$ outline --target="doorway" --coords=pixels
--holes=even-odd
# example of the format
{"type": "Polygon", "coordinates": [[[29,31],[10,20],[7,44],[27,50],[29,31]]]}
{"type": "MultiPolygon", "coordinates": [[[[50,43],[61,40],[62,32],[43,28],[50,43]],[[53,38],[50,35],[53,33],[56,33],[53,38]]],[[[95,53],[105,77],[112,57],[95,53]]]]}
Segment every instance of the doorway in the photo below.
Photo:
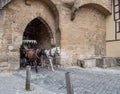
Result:
{"type": "Polygon", "coordinates": [[[53,34],[51,29],[44,19],[43,19],[39,17],[34,19],[29,23],[27,24],[29,25],[27,25],[23,34],[23,40],[22,44],[20,48],[20,67],[25,67],[25,64],[27,61],[25,57],[25,55],[23,47],[24,44],[28,46],[27,47],[31,49],[32,48],[34,48],[39,45],[40,47],[46,49],[50,49],[52,44],[53,42],[54,44],[54,41],[53,34]]]}

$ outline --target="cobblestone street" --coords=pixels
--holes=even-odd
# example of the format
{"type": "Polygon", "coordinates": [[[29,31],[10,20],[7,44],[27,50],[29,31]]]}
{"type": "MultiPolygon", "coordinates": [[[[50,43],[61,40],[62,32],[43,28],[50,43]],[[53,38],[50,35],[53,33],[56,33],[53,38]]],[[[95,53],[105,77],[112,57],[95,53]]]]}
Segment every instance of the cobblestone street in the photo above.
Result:
{"type": "Polygon", "coordinates": [[[34,71],[32,71],[31,76],[31,91],[25,91],[25,74],[26,74],[25,70],[21,70],[12,74],[8,74],[4,75],[0,74],[0,94],[67,94],[66,91],[65,73],[68,72],[70,72],[71,78],[71,80],[73,84],[75,94],[120,94],[120,69],[101,69],[97,68],[91,69],[85,69],[73,68],[69,68],[67,69],[56,69],[56,71],[55,72],[51,72],[45,69],[39,69],[39,73],[36,74],[34,71]]]}

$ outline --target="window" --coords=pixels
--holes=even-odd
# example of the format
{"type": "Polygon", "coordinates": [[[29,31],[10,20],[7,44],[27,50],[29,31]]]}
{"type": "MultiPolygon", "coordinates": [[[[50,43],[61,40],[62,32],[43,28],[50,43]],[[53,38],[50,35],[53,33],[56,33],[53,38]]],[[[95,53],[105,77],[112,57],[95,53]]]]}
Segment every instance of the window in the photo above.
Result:
{"type": "Polygon", "coordinates": [[[120,0],[113,0],[113,10],[114,14],[115,28],[115,40],[117,40],[115,41],[120,40],[120,0]]]}

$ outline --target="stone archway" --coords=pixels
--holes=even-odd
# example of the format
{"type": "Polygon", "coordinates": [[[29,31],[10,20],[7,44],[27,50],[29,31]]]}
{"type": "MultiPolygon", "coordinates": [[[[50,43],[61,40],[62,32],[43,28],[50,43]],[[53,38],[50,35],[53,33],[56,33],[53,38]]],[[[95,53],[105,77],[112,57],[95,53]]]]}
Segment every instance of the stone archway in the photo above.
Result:
{"type": "MultiPolygon", "coordinates": [[[[8,67],[8,69],[12,70],[16,70],[20,68],[20,50],[20,46],[22,43],[23,38],[23,34],[25,30],[29,23],[37,17],[39,17],[41,23],[43,23],[44,27],[48,28],[49,27],[51,28],[45,30],[47,31],[46,36],[48,35],[49,44],[48,48],[49,48],[51,44],[55,43],[61,45],[58,43],[56,43],[56,27],[53,13],[51,13],[50,8],[47,8],[47,5],[42,2],[39,0],[33,0],[35,1],[31,2],[31,6],[26,6],[24,0],[13,0],[12,2],[5,7],[5,14],[4,23],[3,30],[2,34],[3,34],[5,38],[3,38],[3,42],[2,43],[3,45],[1,49],[5,49],[5,50],[0,52],[5,52],[2,55],[4,54],[8,67]],[[11,45],[15,48],[12,51],[6,50],[7,48],[8,50],[9,44],[11,47],[11,45]],[[10,15],[12,16],[9,16],[10,15]]],[[[39,38],[38,40],[40,40],[39,38]]]]}
{"type": "Polygon", "coordinates": [[[27,48],[31,48],[33,49],[39,46],[40,47],[44,49],[50,49],[53,44],[55,44],[54,41],[54,39],[52,31],[50,27],[44,19],[40,17],[38,17],[29,22],[25,29],[24,33],[23,34],[23,40],[22,44],[20,48],[20,67],[25,66],[25,54],[23,54],[22,48],[23,50],[23,45],[25,44],[29,47],[27,48]],[[26,44],[25,42],[26,40],[26,44]],[[37,43],[34,43],[35,42],[37,43]]]}
{"type": "Polygon", "coordinates": [[[54,45],[54,39],[52,31],[50,27],[44,19],[40,17],[38,17],[36,18],[31,21],[29,21],[31,22],[27,24],[29,25],[27,25],[23,34],[23,40],[28,40],[26,39],[32,40],[36,40],[38,44],[42,44],[40,45],[44,47],[43,48],[49,49],[50,48],[53,43],[54,45]]]}
{"type": "MultiPolygon", "coordinates": [[[[102,4],[97,3],[97,4],[94,2],[90,3],[84,0],[80,0],[85,2],[81,2],[80,5],[77,6],[77,10],[75,14],[76,14],[75,17],[72,22],[70,20],[69,29],[68,29],[67,25],[65,25],[65,23],[67,24],[68,22],[65,20],[61,20],[61,24],[63,28],[63,26],[65,27],[61,30],[65,31],[63,35],[62,33],[62,52],[61,57],[62,65],[66,66],[71,65],[69,66],[76,64],[78,58],[79,59],[83,59],[96,57],[101,56],[101,57],[106,55],[106,37],[105,39],[106,31],[106,15],[107,17],[110,13],[107,9],[102,6],[102,4]],[[69,31],[66,31],[67,29],[69,31]],[[67,40],[65,39],[66,37],[67,39],[67,40]],[[62,25],[63,24],[64,22],[64,25],[62,25]],[[70,63],[65,63],[68,62],[70,63]],[[70,28],[71,27],[73,28],[70,28]]],[[[66,6],[64,7],[70,8],[72,6],[68,3],[69,4],[65,4],[66,6]]],[[[65,15],[68,21],[70,16],[65,15]]],[[[76,6],[75,7],[76,9],[76,6]]]]}
{"type": "Polygon", "coordinates": [[[72,6],[71,11],[71,20],[73,21],[74,20],[79,9],[86,6],[89,7],[94,8],[101,12],[103,15],[107,16],[111,14],[111,10],[107,9],[107,7],[103,6],[102,3],[100,4],[96,2],[97,3],[93,2],[95,3],[91,2],[87,1],[89,2],[82,2],[82,3],[81,5],[80,1],[76,0],[72,6]]]}

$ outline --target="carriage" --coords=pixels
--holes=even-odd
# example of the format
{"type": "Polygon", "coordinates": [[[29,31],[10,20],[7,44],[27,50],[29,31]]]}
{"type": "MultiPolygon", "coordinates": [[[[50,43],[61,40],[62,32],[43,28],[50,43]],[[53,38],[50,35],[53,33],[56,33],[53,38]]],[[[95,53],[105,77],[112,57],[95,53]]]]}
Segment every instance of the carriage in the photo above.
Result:
{"type": "Polygon", "coordinates": [[[21,64],[20,62],[21,66],[25,67],[26,65],[35,66],[36,71],[37,73],[37,67],[40,63],[42,65],[40,66],[44,66],[47,62],[48,63],[52,71],[54,71],[53,65],[54,61],[55,59],[56,61],[55,57],[58,55],[60,55],[60,47],[54,47],[48,50],[46,49],[41,49],[39,45],[38,47],[36,40],[23,40],[23,44],[22,45],[20,53],[21,51],[21,56],[20,60],[21,58],[21,64]]]}
{"type": "Polygon", "coordinates": [[[22,44],[20,48],[20,66],[21,68],[26,66],[27,64],[28,66],[28,59],[26,55],[26,49],[23,47],[28,47],[26,48],[34,50],[35,49],[37,45],[37,41],[35,40],[23,40],[22,44]]]}

